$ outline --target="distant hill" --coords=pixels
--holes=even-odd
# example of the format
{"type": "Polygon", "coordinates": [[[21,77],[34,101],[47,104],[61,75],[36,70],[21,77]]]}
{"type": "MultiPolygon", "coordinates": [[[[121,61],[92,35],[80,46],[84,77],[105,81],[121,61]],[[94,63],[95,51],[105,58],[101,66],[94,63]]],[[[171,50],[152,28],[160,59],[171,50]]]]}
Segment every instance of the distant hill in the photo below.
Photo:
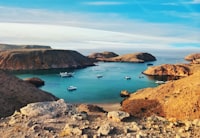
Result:
{"type": "Polygon", "coordinates": [[[51,49],[51,47],[49,46],[35,45],[20,45],[6,44],[0,44],[0,50],[4,50],[15,49],[51,49]]]}
{"type": "Polygon", "coordinates": [[[137,53],[133,53],[121,55],[118,55],[112,52],[104,52],[102,53],[95,53],[88,56],[90,58],[98,61],[111,62],[129,62],[138,63],[142,63],[150,61],[154,61],[157,59],[154,56],[148,53],[142,53],[144,52],[137,53]]]}
{"type": "Polygon", "coordinates": [[[0,69],[5,70],[9,70],[13,71],[20,70],[36,70],[57,69],[76,68],[81,68],[89,66],[94,65],[92,61],[90,59],[75,51],[69,50],[64,50],[44,49],[14,49],[16,50],[11,50],[1,51],[0,54],[0,69]]]}

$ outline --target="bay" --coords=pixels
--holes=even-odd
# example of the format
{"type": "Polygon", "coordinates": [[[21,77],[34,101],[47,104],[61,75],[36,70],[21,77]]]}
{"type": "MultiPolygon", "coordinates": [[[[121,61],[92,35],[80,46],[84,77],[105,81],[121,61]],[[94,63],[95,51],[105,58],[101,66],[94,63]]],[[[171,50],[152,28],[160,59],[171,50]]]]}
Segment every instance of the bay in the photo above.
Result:
{"type": "MultiPolygon", "coordinates": [[[[156,87],[157,85],[153,79],[146,76],[141,73],[148,68],[147,63],[121,63],[109,62],[105,63],[103,62],[99,62],[94,66],[81,69],[69,70],[64,71],[73,71],[75,76],[67,78],[63,78],[59,76],[60,70],[54,70],[54,72],[45,71],[39,72],[35,72],[26,74],[22,73],[15,73],[16,76],[23,79],[33,77],[38,77],[45,81],[45,86],[41,87],[42,90],[49,92],[58,97],[63,99],[67,102],[72,103],[118,103],[123,100],[120,96],[121,90],[127,90],[130,92],[134,92],[140,89],[150,87],[156,87]],[[66,87],[73,86],[77,87],[77,90],[73,91],[68,91],[66,87]],[[125,79],[126,76],[130,76],[132,78],[129,80],[125,79]],[[102,78],[97,78],[97,75],[102,75],[102,78]]],[[[157,61],[152,62],[148,62],[154,65],[158,65],[166,63],[181,63],[185,62],[182,56],[160,56],[157,61]]]]}

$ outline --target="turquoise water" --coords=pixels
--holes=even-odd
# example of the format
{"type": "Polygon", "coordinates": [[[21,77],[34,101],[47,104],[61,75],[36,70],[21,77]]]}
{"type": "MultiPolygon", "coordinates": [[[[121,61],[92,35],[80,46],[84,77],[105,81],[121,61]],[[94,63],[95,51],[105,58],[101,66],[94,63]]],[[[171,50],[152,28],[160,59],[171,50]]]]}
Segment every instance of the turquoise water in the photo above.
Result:
{"type": "MultiPolygon", "coordinates": [[[[147,63],[110,63],[99,62],[96,66],[88,67],[83,69],[79,69],[73,70],[74,74],[74,77],[68,78],[61,78],[59,75],[59,70],[52,73],[46,72],[35,73],[29,74],[16,74],[19,78],[38,77],[45,81],[45,86],[41,87],[41,89],[49,92],[60,98],[62,98],[66,101],[70,103],[113,103],[120,102],[122,99],[120,95],[121,90],[127,90],[131,92],[134,92],[139,89],[149,87],[154,87],[158,85],[155,84],[155,80],[152,80],[145,76],[142,78],[138,78],[141,74],[147,67],[147,63]],[[68,91],[66,87],[72,86],[70,85],[76,86],[78,90],[72,91],[68,91]],[[132,80],[127,80],[123,77],[130,76],[132,80]],[[99,79],[96,77],[99,74],[104,76],[99,79]]],[[[165,63],[179,63],[185,61],[180,57],[173,57],[162,57],[158,58],[159,60],[150,63],[157,65],[165,63]]]]}

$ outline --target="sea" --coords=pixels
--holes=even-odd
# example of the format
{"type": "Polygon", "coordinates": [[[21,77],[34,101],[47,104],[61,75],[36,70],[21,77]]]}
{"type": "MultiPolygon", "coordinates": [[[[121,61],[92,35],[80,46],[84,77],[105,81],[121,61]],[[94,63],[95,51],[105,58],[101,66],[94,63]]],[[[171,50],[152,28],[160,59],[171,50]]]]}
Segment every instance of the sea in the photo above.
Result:
{"type": "Polygon", "coordinates": [[[54,70],[53,72],[45,71],[26,73],[15,73],[16,76],[22,79],[26,78],[35,77],[40,78],[45,81],[45,85],[39,88],[50,93],[58,97],[63,99],[69,103],[93,103],[91,104],[98,103],[119,103],[124,99],[120,97],[120,92],[123,90],[127,90],[128,92],[133,93],[140,89],[151,87],[155,87],[159,85],[155,83],[156,79],[147,76],[141,73],[148,68],[148,63],[155,65],[168,64],[185,63],[189,63],[183,59],[185,56],[190,53],[189,51],[181,52],[176,52],[156,51],[153,55],[158,59],[152,62],[142,63],[125,63],[119,62],[121,63],[113,62],[97,62],[95,66],[92,66],[80,69],[68,70],[63,70],[67,72],[72,72],[74,73],[73,77],[60,77],[59,73],[62,71],[58,70],[54,70]],[[74,86],[78,88],[73,91],[69,91],[66,89],[70,86],[74,86]],[[124,77],[129,76],[131,79],[128,80],[124,77]],[[102,75],[102,77],[98,79],[97,75],[102,75]]]}

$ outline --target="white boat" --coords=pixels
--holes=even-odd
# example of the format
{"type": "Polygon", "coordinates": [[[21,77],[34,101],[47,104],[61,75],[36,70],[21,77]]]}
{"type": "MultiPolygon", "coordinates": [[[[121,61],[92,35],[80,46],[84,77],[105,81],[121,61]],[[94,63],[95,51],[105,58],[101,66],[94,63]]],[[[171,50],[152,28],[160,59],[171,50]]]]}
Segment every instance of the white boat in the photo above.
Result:
{"type": "Polygon", "coordinates": [[[74,73],[72,72],[60,72],[60,76],[63,77],[72,77],[74,73]]]}
{"type": "Polygon", "coordinates": [[[158,80],[154,82],[157,84],[165,84],[167,82],[163,81],[158,81],[158,80]]]}
{"type": "Polygon", "coordinates": [[[97,78],[102,78],[104,76],[99,74],[98,73],[97,78]]]}
{"type": "Polygon", "coordinates": [[[73,91],[77,89],[78,88],[74,86],[70,86],[66,89],[69,91],[73,91]]]}
{"type": "Polygon", "coordinates": [[[132,78],[129,76],[125,76],[126,81],[127,80],[130,80],[132,78]]]}

